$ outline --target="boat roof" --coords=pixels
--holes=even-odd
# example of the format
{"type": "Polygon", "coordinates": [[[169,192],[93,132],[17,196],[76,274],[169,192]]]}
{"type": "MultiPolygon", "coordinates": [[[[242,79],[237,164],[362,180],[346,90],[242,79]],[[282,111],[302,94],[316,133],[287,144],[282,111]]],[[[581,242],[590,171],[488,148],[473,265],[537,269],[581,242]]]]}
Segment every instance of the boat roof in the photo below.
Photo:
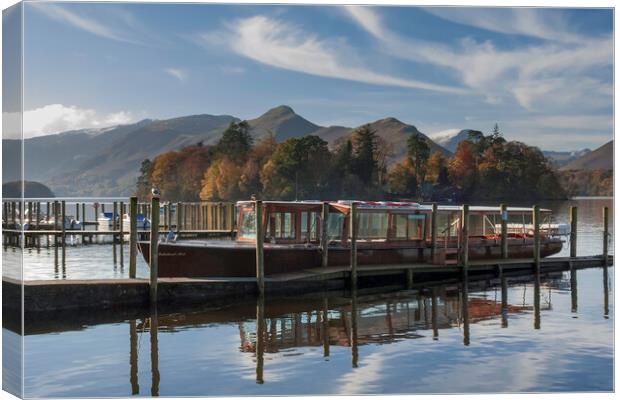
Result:
{"type": "MultiPolygon", "coordinates": [[[[415,202],[381,201],[337,200],[339,201],[325,201],[331,206],[340,210],[345,210],[350,208],[353,203],[357,204],[358,210],[373,210],[396,211],[432,211],[432,204],[422,204],[415,202]]],[[[320,206],[325,202],[318,200],[301,200],[299,201],[263,201],[263,204],[279,206],[320,206]]],[[[470,206],[469,211],[475,213],[501,213],[501,206],[470,206]]],[[[449,211],[451,212],[462,211],[463,205],[437,205],[438,211],[449,211]]],[[[507,212],[520,213],[527,213],[532,212],[532,207],[507,207],[507,212]]],[[[239,201],[235,204],[239,206],[253,204],[252,200],[239,201]]],[[[552,212],[550,209],[541,208],[540,212],[552,212]]]]}

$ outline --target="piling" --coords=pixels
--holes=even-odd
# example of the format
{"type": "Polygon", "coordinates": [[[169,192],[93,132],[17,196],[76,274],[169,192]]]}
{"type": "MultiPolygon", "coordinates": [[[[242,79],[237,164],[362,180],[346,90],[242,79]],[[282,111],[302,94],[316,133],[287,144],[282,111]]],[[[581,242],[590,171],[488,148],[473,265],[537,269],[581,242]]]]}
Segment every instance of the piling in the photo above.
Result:
{"type": "Polygon", "coordinates": [[[357,212],[357,204],[354,202],[351,203],[350,212],[349,229],[350,247],[351,285],[352,289],[357,287],[357,230],[358,219],[357,212]]]}
{"type": "Polygon", "coordinates": [[[181,225],[182,217],[181,219],[182,213],[182,204],[181,202],[177,202],[176,207],[176,226],[177,234],[180,235],[181,229],[181,225]]]}
{"type": "Polygon", "coordinates": [[[504,203],[500,205],[501,231],[501,259],[508,259],[508,246],[507,227],[508,215],[507,211],[507,207],[504,203]]]}
{"type": "MultiPolygon", "coordinates": [[[[232,202],[230,205],[230,225],[231,237],[233,237],[233,235],[235,228],[235,206],[232,202]]],[[[204,226],[206,227],[206,223],[204,226]]]]}
{"type": "Polygon", "coordinates": [[[262,222],[263,206],[262,201],[258,200],[255,203],[255,215],[256,237],[256,276],[259,295],[264,295],[264,237],[263,226],[262,222]]]}
{"type": "Polygon", "coordinates": [[[438,226],[437,221],[437,214],[438,216],[437,210],[438,208],[437,203],[432,203],[431,229],[431,262],[434,262],[435,252],[436,252],[437,236],[437,230],[438,226]]]}
{"type": "Polygon", "coordinates": [[[329,202],[323,202],[322,206],[321,227],[321,238],[322,260],[321,264],[323,268],[328,266],[328,251],[329,243],[328,228],[329,206],[329,202]]]}
{"type": "Polygon", "coordinates": [[[469,265],[469,205],[464,204],[462,208],[462,266],[464,275],[467,276],[469,265]]]}
{"type": "Polygon", "coordinates": [[[577,206],[571,206],[569,210],[570,226],[570,258],[576,257],[577,251],[577,219],[578,221],[577,206]]]}
{"type": "Polygon", "coordinates": [[[351,338],[350,338],[352,357],[352,367],[357,369],[358,365],[358,355],[359,357],[358,348],[358,325],[357,294],[357,290],[354,288],[351,294],[351,333],[350,331],[351,338]]]}
{"type": "Polygon", "coordinates": [[[137,247],[137,197],[134,196],[130,198],[129,208],[130,218],[129,243],[129,258],[130,256],[129,265],[129,278],[136,278],[136,269],[137,247]]]}
{"type": "Polygon", "coordinates": [[[533,238],[534,243],[533,244],[533,255],[536,273],[539,274],[540,272],[540,209],[538,205],[534,205],[532,213],[534,237],[533,238]]]}
{"type": "Polygon", "coordinates": [[[98,216],[99,216],[98,212],[99,204],[97,203],[94,204],[95,222],[95,230],[98,230],[98,216]]]}
{"type": "Polygon", "coordinates": [[[65,200],[61,200],[61,222],[60,220],[61,227],[61,232],[62,237],[61,238],[61,242],[64,250],[65,245],[66,241],[65,234],[65,228],[66,208],[65,210],[66,205],[65,200]]]}
{"type": "MultiPolygon", "coordinates": [[[[112,224],[112,228],[113,232],[116,232],[118,225],[118,218],[117,220],[118,214],[118,204],[117,202],[113,202],[113,211],[112,224]]],[[[113,242],[115,243],[117,240],[116,234],[113,234],[113,242]]]]}
{"type": "Polygon", "coordinates": [[[86,217],[86,210],[85,203],[82,203],[82,222],[81,226],[82,230],[85,230],[85,223],[87,218],[86,217]]]}
{"type": "Polygon", "coordinates": [[[119,231],[120,233],[119,238],[119,242],[121,245],[121,256],[123,251],[122,249],[122,245],[124,241],[124,234],[123,236],[124,229],[124,223],[123,219],[124,213],[124,203],[120,202],[119,224],[119,231]]]}
{"type": "Polygon", "coordinates": [[[151,202],[151,218],[150,241],[150,299],[152,305],[157,303],[158,266],[158,253],[159,219],[159,199],[158,195],[153,195],[151,202]]]}
{"type": "Polygon", "coordinates": [[[603,258],[604,266],[607,266],[608,261],[609,227],[609,211],[608,207],[604,207],[603,210],[603,258]]]}
{"type": "Polygon", "coordinates": [[[577,272],[571,261],[570,266],[570,277],[571,299],[571,312],[575,314],[578,310],[578,306],[577,283],[577,272]]]}
{"type": "Polygon", "coordinates": [[[75,210],[76,208],[75,217],[76,220],[80,221],[80,210],[79,203],[75,203],[75,210]]]}

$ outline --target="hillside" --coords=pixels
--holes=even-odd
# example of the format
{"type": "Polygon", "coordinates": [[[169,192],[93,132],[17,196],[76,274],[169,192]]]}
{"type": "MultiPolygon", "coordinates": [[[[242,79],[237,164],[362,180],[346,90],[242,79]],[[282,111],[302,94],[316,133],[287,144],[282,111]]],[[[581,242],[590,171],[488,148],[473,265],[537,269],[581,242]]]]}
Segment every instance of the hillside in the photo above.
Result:
{"type": "MultiPolygon", "coordinates": [[[[51,198],[55,197],[53,192],[46,186],[38,182],[28,181],[24,181],[24,197],[29,198],[51,198]]],[[[3,182],[2,188],[2,192],[3,198],[21,198],[21,181],[13,181],[4,183],[3,182]]]]}
{"type": "Polygon", "coordinates": [[[248,120],[251,130],[252,135],[257,138],[273,133],[278,142],[283,141],[289,138],[294,137],[303,136],[314,132],[320,129],[321,127],[312,123],[295,113],[292,108],[283,105],[271,109],[259,117],[255,119],[248,120]]]}
{"type": "Polygon", "coordinates": [[[587,153],[569,163],[561,168],[562,171],[566,171],[585,170],[589,171],[601,169],[602,170],[609,170],[613,169],[613,140],[596,149],[587,153]]]}
{"type": "Polygon", "coordinates": [[[429,136],[436,143],[451,152],[455,152],[457,147],[458,143],[469,138],[469,133],[473,130],[469,129],[460,130],[455,129],[446,131],[440,132],[429,136]]]}
{"type": "Polygon", "coordinates": [[[576,151],[543,151],[543,154],[549,159],[552,164],[558,168],[560,168],[579,158],[592,151],[589,149],[583,149],[576,151]]]}

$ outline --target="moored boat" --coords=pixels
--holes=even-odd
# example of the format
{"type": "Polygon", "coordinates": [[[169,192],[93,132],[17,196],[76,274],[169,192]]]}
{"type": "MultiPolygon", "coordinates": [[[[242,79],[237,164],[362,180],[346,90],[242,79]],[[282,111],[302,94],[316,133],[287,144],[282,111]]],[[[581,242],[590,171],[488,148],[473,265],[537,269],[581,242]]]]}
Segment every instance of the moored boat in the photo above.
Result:
{"type": "MultiPolygon", "coordinates": [[[[328,266],[340,266],[349,264],[351,242],[349,234],[351,204],[356,203],[358,212],[358,230],[357,234],[358,264],[383,264],[422,263],[443,265],[459,263],[462,206],[438,206],[436,220],[432,225],[433,211],[432,206],[406,202],[347,201],[327,202],[329,214],[325,225],[327,229],[326,243],[321,243],[321,214],[324,201],[263,201],[263,216],[265,274],[270,275],[320,267],[323,247],[328,249],[328,266]],[[432,234],[433,224],[436,234],[432,234]]],[[[158,244],[158,272],[161,277],[255,277],[256,218],[253,201],[237,202],[237,236],[235,241],[218,240],[163,242],[158,244]]],[[[501,258],[501,239],[497,222],[503,218],[508,223],[530,224],[532,209],[509,207],[503,215],[498,207],[471,206],[470,210],[469,241],[469,260],[501,258]]],[[[507,233],[508,254],[510,258],[532,258],[534,241],[530,231],[507,233]]],[[[546,257],[561,251],[563,241],[541,231],[541,257],[546,257]]],[[[140,250],[148,263],[149,242],[139,242],[140,250]]],[[[549,224],[551,210],[541,208],[544,223],[549,224]]]]}

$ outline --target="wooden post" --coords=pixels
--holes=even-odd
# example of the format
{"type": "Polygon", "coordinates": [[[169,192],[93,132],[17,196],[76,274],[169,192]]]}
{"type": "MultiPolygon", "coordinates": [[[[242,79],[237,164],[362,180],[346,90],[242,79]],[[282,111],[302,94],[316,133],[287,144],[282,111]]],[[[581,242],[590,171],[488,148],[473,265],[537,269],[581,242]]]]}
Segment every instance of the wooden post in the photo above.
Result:
{"type": "Polygon", "coordinates": [[[233,237],[234,231],[236,229],[235,210],[235,205],[234,203],[230,203],[230,225],[231,237],[233,237]]]}
{"type": "Polygon", "coordinates": [[[464,204],[462,208],[462,262],[463,272],[466,276],[468,274],[469,260],[469,248],[469,205],[464,204]]]}
{"type": "Polygon", "coordinates": [[[508,217],[507,208],[506,204],[500,204],[501,236],[501,259],[508,259],[508,246],[507,225],[508,217]]]}
{"type": "Polygon", "coordinates": [[[129,258],[130,256],[129,265],[129,277],[133,279],[136,277],[136,269],[137,247],[137,197],[133,196],[130,198],[129,209],[130,217],[129,247],[129,258]]]}
{"type": "Polygon", "coordinates": [[[431,228],[431,262],[434,262],[434,259],[436,251],[437,239],[437,227],[438,229],[437,222],[437,203],[433,203],[432,205],[431,228]]]}
{"type": "Polygon", "coordinates": [[[578,310],[577,291],[577,272],[575,268],[572,264],[572,262],[568,262],[570,263],[570,277],[571,299],[571,312],[575,314],[578,310]]]}
{"type": "Polygon", "coordinates": [[[151,396],[154,397],[159,396],[159,387],[160,379],[158,349],[158,312],[156,307],[151,307],[150,327],[149,331],[150,335],[150,345],[151,367],[151,396]]]}
{"type": "Polygon", "coordinates": [[[433,287],[432,291],[431,306],[431,321],[433,332],[433,340],[438,340],[439,329],[438,326],[438,314],[437,289],[433,287]]]}
{"type": "Polygon", "coordinates": [[[259,295],[257,300],[256,319],[256,348],[255,346],[256,354],[256,383],[261,384],[265,383],[263,377],[264,363],[265,331],[264,298],[263,294],[259,295]]]}
{"type": "Polygon", "coordinates": [[[120,201],[119,225],[119,230],[120,234],[119,237],[119,242],[121,245],[121,255],[122,253],[122,245],[124,241],[124,237],[123,233],[124,229],[124,223],[123,219],[124,215],[124,203],[120,201]]]}
{"type": "Polygon", "coordinates": [[[570,258],[576,257],[577,251],[577,238],[578,210],[576,206],[571,206],[569,210],[570,214],[569,216],[571,229],[570,234],[570,258]]]}
{"type": "Polygon", "coordinates": [[[40,218],[41,212],[40,207],[41,209],[41,204],[40,202],[36,202],[35,206],[36,208],[36,213],[35,217],[36,219],[35,226],[38,231],[39,228],[40,218]]]}
{"type": "Polygon", "coordinates": [[[603,258],[604,266],[607,266],[608,260],[608,249],[609,227],[609,211],[608,207],[604,207],[603,210],[603,258]]]}
{"type": "Polygon", "coordinates": [[[65,200],[62,200],[61,203],[61,222],[60,220],[61,226],[61,230],[62,234],[61,241],[64,251],[65,244],[66,242],[65,235],[65,227],[66,205],[65,200]]]}
{"type": "Polygon", "coordinates": [[[129,320],[130,332],[130,383],[131,387],[132,395],[136,395],[139,394],[138,367],[138,336],[136,326],[136,319],[129,320]]]}
{"type": "Polygon", "coordinates": [[[176,209],[176,227],[177,233],[179,236],[181,231],[182,211],[182,204],[181,202],[177,202],[176,209]]]}
{"type": "Polygon", "coordinates": [[[328,229],[329,207],[329,203],[324,201],[322,205],[321,224],[321,238],[322,260],[321,264],[323,268],[328,266],[328,254],[329,240],[328,229]]]}
{"type": "Polygon", "coordinates": [[[98,225],[99,227],[98,220],[98,212],[99,204],[97,203],[94,204],[95,222],[95,230],[98,230],[98,225]]]}
{"type": "Polygon", "coordinates": [[[82,230],[85,230],[85,225],[87,217],[86,216],[86,210],[85,203],[82,203],[82,217],[81,224],[82,230]]]}
{"type": "Polygon", "coordinates": [[[76,203],[75,206],[76,211],[75,214],[75,219],[79,221],[80,219],[80,210],[79,203],[76,203]]]}
{"type": "Polygon", "coordinates": [[[323,351],[323,357],[329,357],[330,353],[329,334],[329,317],[328,298],[324,296],[323,300],[322,319],[322,329],[323,351]]]}
{"type": "MultiPolygon", "coordinates": [[[[113,202],[113,208],[112,227],[112,231],[116,232],[118,225],[117,216],[118,218],[118,206],[117,202],[113,202]]],[[[117,238],[115,232],[112,236],[114,244],[117,240],[117,238]]]]}
{"type": "Polygon", "coordinates": [[[540,273],[540,210],[538,205],[533,205],[533,216],[532,214],[533,221],[533,226],[534,234],[533,241],[534,239],[533,248],[533,254],[536,274],[540,273]]]}
{"type": "Polygon", "coordinates": [[[357,222],[358,217],[357,212],[357,204],[352,201],[350,209],[349,233],[350,243],[350,257],[351,273],[350,271],[351,279],[351,286],[354,290],[357,286],[357,229],[357,222]]]}
{"type": "Polygon", "coordinates": [[[354,287],[351,294],[351,327],[350,338],[352,357],[352,368],[358,368],[358,359],[359,355],[358,350],[358,320],[357,297],[357,291],[354,287]]]}
{"type": "Polygon", "coordinates": [[[501,292],[501,311],[502,315],[501,320],[501,328],[508,328],[508,301],[507,284],[507,280],[505,274],[504,276],[502,265],[499,266],[500,270],[501,292]]]}
{"type": "Polygon", "coordinates": [[[264,295],[264,248],[263,250],[264,242],[264,236],[262,220],[262,214],[263,206],[262,201],[258,200],[255,203],[255,215],[256,237],[256,274],[259,296],[264,295]]]}
{"type": "Polygon", "coordinates": [[[469,282],[466,274],[463,280],[463,285],[461,293],[462,297],[462,305],[463,327],[463,342],[465,346],[469,346],[470,344],[469,309],[468,286],[469,282]]]}
{"type": "Polygon", "coordinates": [[[156,304],[157,302],[158,269],[158,253],[159,219],[159,198],[157,195],[153,195],[151,202],[151,218],[150,241],[150,298],[151,304],[156,304]]]}

